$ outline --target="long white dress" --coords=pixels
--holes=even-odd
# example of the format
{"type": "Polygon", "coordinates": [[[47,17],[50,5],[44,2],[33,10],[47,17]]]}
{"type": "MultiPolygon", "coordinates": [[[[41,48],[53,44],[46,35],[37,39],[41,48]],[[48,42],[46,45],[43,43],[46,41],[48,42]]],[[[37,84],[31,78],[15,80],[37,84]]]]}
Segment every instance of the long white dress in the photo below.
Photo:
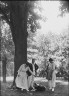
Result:
{"type": "Polygon", "coordinates": [[[26,89],[28,92],[28,86],[27,73],[26,74],[27,68],[26,69],[25,64],[22,64],[19,69],[18,72],[18,74],[15,81],[17,87],[23,89],[21,90],[26,89]]]}

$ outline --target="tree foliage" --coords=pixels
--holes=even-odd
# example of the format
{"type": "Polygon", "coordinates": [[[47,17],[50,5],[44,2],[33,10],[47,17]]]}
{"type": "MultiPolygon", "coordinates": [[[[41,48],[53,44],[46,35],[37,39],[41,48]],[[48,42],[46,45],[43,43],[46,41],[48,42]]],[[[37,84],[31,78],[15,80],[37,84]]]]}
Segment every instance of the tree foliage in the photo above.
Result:
{"type": "Polygon", "coordinates": [[[3,55],[3,52],[7,52],[8,54],[8,52],[13,55],[14,55],[14,44],[12,38],[11,31],[9,26],[5,21],[1,21],[1,30],[2,34],[1,39],[1,52],[3,55]]]}
{"type": "MultiPolygon", "coordinates": [[[[19,42],[23,37],[24,34],[24,38],[25,36],[26,38],[27,34],[28,31],[28,47],[31,46],[33,50],[34,49],[38,50],[38,52],[35,52],[36,55],[37,53],[37,57],[39,57],[38,59],[40,62],[42,57],[42,60],[46,60],[44,59],[47,55],[48,58],[49,54],[54,55],[58,56],[56,57],[61,57],[67,59],[69,47],[68,48],[69,44],[69,39],[68,39],[69,37],[67,37],[68,35],[60,37],[62,38],[57,38],[57,40],[54,39],[56,38],[53,39],[54,35],[53,37],[49,35],[48,37],[40,37],[39,42],[40,43],[36,45],[36,40],[33,39],[33,38],[35,35],[36,30],[41,27],[38,21],[40,19],[45,20],[47,19],[43,17],[41,13],[40,15],[40,13],[42,10],[40,6],[39,6],[37,1],[33,2],[35,1],[28,0],[30,1],[10,1],[12,2],[4,1],[0,1],[0,20],[3,20],[2,23],[1,27],[3,28],[3,26],[7,23],[8,23],[10,27],[4,28],[4,31],[3,31],[1,39],[3,40],[1,42],[2,46],[2,53],[4,50],[8,50],[6,51],[9,52],[14,53],[14,46],[15,42],[19,42]],[[24,22],[25,18],[24,13],[22,13],[27,11],[25,11],[24,11],[24,7],[25,9],[26,10],[28,9],[27,13],[28,12],[26,19],[27,17],[27,27],[26,26],[24,31],[24,29],[21,29],[25,27],[23,26],[25,21],[24,22]],[[11,24],[15,30],[10,30],[11,28],[11,24]],[[39,14],[37,14],[37,11],[39,11],[39,14]],[[22,16],[18,18],[17,16],[22,16]],[[12,31],[12,36],[10,32],[12,31]],[[12,40],[12,38],[14,42],[13,44],[12,40]],[[35,10],[35,9],[37,9],[36,13],[35,10]],[[25,33],[22,35],[19,34],[23,34],[21,33],[25,33]],[[27,28],[27,32],[26,32],[26,28],[27,28]],[[32,44],[34,41],[34,45],[32,44]],[[18,40],[17,38],[18,35],[18,40]],[[55,44],[54,41],[54,40],[55,40],[55,44]],[[25,6],[26,4],[26,8],[25,6]],[[10,11],[11,9],[11,13],[10,11]],[[4,21],[5,19],[5,23],[4,21]],[[13,34],[13,38],[12,37],[13,34]],[[14,14],[11,14],[12,13],[14,14]]],[[[64,6],[66,9],[66,6],[68,10],[69,10],[67,6],[69,3],[67,2],[62,2],[63,6],[61,9],[62,10],[64,10],[64,6]]],[[[22,53],[20,50],[18,51],[22,53]]],[[[34,52],[32,53],[34,54],[34,52]]],[[[62,61],[61,59],[60,61],[62,61]]]]}

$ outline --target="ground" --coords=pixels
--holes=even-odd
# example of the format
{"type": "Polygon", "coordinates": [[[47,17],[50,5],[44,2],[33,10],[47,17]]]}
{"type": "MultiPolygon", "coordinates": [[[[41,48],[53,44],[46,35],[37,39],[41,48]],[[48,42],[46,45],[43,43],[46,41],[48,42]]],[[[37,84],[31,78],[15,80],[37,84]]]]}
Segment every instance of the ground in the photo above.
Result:
{"type": "Polygon", "coordinates": [[[10,87],[12,83],[12,82],[7,81],[7,83],[5,83],[1,82],[1,88],[0,93],[1,91],[1,96],[69,96],[69,90],[68,92],[69,86],[69,85],[67,81],[60,80],[56,80],[56,85],[55,92],[53,93],[49,91],[48,90],[48,83],[46,79],[44,78],[35,78],[35,82],[41,84],[39,85],[44,85],[46,88],[47,89],[43,92],[28,92],[28,93],[17,91],[19,90],[11,90],[10,87]]]}

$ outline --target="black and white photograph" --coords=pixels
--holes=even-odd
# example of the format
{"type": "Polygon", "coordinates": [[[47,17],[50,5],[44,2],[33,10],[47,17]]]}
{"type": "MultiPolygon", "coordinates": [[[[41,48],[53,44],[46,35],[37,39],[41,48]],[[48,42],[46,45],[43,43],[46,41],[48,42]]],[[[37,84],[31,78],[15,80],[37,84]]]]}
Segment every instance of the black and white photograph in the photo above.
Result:
{"type": "Polygon", "coordinates": [[[69,1],[65,0],[21,0],[17,1],[13,0],[4,1],[0,0],[0,96],[69,96],[69,1]]]}

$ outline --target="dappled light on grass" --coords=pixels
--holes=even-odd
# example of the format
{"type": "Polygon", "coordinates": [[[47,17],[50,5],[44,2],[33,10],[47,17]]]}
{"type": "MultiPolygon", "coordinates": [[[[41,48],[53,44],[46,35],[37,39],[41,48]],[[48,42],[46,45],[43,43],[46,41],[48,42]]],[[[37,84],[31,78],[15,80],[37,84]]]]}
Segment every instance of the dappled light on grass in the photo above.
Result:
{"type": "MultiPolygon", "coordinates": [[[[54,93],[50,93],[47,89],[48,87],[48,83],[43,81],[42,82],[42,77],[40,80],[40,78],[35,82],[41,85],[46,86],[46,90],[43,92],[32,92],[24,93],[14,89],[15,90],[10,90],[12,89],[8,88],[11,84],[11,82],[7,82],[5,85],[2,81],[1,85],[2,83],[2,89],[3,87],[1,95],[4,96],[68,96],[68,85],[63,84],[65,83],[61,84],[61,82],[57,82],[56,86],[55,91],[54,93]],[[63,92],[63,90],[64,90],[64,91],[63,92]]],[[[45,80],[44,77],[43,79],[45,80]]]]}

